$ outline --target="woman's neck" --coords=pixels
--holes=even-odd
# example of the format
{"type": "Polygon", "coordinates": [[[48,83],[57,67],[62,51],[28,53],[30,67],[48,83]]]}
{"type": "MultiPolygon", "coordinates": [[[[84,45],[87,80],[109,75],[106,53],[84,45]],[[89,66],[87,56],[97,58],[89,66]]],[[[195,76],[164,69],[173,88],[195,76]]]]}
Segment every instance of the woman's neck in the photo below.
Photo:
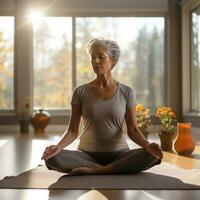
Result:
{"type": "Polygon", "coordinates": [[[110,75],[101,74],[97,75],[97,77],[93,82],[94,85],[99,87],[102,88],[106,88],[116,86],[117,82],[113,79],[111,75],[110,75]]]}

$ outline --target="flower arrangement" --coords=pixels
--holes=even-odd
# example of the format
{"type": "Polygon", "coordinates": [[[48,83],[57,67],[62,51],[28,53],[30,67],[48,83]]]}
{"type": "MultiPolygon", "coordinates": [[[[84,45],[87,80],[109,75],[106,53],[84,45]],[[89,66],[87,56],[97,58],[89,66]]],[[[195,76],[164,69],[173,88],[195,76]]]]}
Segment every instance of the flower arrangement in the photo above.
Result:
{"type": "Polygon", "coordinates": [[[163,131],[167,133],[175,133],[177,129],[177,122],[176,115],[172,110],[170,107],[166,107],[162,106],[163,107],[158,107],[156,113],[156,115],[160,120],[162,127],[162,131],[163,131]]]}
{"type": "Polygon", "coordinates": [[[149,127],[151,123],[150,114],[150,109],[146,108],[141,104],[138,104],[136,107],[136,116],[137,124],[140,130],[145,130],[149,127]]]}

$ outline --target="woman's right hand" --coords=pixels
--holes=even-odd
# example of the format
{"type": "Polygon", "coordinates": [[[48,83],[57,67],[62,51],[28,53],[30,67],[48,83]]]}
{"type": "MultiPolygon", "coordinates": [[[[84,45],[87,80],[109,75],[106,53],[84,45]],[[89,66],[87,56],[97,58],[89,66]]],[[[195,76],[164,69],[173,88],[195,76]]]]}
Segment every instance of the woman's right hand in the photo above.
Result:
{"type": "Polygon", "coordinates": [[[44,151],[42,156],[41,159],[47,160],[52,157],[59,153],[62,149],[61,149],[59,145],[53,145],[46,147],[45,151],[44,151]]]}

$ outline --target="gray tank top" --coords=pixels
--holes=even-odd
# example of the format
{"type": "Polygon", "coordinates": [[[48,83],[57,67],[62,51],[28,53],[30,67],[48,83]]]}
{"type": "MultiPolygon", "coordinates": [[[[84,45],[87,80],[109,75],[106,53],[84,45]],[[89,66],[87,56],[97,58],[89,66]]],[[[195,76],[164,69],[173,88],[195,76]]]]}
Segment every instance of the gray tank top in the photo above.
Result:
{"type": "Polygon", "coordinates": [[[74,89],[71,104],[77,104],[79,108],[83,118],[83,127],[81,131],[80,140],[79,144],[78,149],[87,151],[98,152],[104,152],[117,151],[128,147],[125,137],[123,133],[123,126],[126,108],[135,106],[136,100],[133,90],[129,87],[123,84],[119,83],[116,91],[113,97],[107,100],[101,100],[96,98],[93,93],[88,83],[77,87],[74,89]]]}

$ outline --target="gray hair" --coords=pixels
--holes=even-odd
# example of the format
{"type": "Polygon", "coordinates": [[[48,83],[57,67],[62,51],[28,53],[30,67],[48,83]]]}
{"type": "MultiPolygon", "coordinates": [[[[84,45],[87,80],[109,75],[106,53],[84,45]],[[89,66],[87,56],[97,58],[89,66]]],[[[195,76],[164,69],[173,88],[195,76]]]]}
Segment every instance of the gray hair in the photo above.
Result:
{"type": "Polygon", "coordinates": [[[93,47],[97,45],[98,46],[105,48],[108,52],[109,56],[113,59],[114,63],[113,66],[115,66],[119,59],[120,54],[120,50],[119,46],[116,41],[107,40],[103,38],[97,38],[90,40],[87,45],[87,52],[90,54],[93,47]]]}

